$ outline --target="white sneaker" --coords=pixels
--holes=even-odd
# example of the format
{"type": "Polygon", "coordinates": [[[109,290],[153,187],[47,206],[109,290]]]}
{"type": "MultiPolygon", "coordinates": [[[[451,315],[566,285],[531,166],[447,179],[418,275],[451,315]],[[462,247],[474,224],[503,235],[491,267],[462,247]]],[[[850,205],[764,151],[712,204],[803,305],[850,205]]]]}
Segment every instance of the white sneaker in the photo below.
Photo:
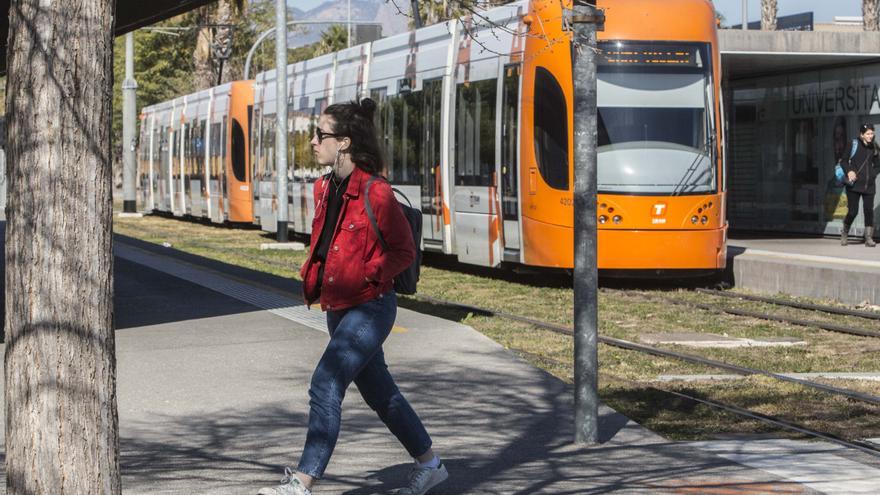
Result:
{"type": "Polygon", "coordinates": [[[431,489],[444,481],[448,478],[448,471],[442,463],[436,468],[422,467],[416,462],[409,474],[409,481],[407,486],[397,491],[395,495],[424,495],[431,489]]]}
{"type": "Polygon", "coordinates": [[[289,468],[285,468],[285,474],[281,481],[281,486],[262,488],[257,495],[311,495],[311,493],[295,475],[293,471],[289,468]]]}

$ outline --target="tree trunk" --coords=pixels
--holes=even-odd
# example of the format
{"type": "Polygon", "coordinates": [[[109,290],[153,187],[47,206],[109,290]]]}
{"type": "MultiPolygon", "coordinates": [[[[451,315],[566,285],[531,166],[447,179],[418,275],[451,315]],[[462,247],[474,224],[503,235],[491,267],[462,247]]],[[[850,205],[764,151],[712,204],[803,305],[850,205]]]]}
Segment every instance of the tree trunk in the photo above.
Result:
{"type": "Polygon", "coordinates": [[[115,346],[112,321],[111,180],[110,147],[114,0],[13,0],[9,11],[8,86],[8,199],[6,242],[5,438],[8,494],[120,494],[115,346]]]}
{"type": "MultiPolygon", "coordinates": [[[[194,65],[194,81],[196,90],[202,90],[214,86],[215,82],[215,78],[211,55],[212,32],[210,28],[206,27],[199,30],[193,55],[194,65]]],[[[209,12],[210,7],[203,7],[198,10],[198,20],[199,24],[208,24],[211,16],[209,12]]]]}
{"type": "Polygon", "coordinates": [[[775,31],[777,27],[777,0],[761,0],[761,30],[770,31],[775,31]]]}
{"type": "MultiPolygon", "coordinates": [[[[223,74],[219,74],[222,83],[230,80],[228,63],[229,51],[232,47],[231,42],[232,32],[230,28],[226,27],[218,27],[215,31],[214,41],[215,58],[218,58],[217,70],[223,70],[223,74]],[[221,63],[219,59],[225,57],[221,63]]],[[[228,25],[233,23],[232,12],[232,7],[229,0],[219,0],[216,5],[216,10],[214,18],[214,23],[218,25],[228,25]]]]}
{"type": "Polygon", "coordinates": [[[864,31],[876,31],[880,30],[880,23],[878,23],[878,5],[878,0],[863,0],[863,11],[864,31]]]}

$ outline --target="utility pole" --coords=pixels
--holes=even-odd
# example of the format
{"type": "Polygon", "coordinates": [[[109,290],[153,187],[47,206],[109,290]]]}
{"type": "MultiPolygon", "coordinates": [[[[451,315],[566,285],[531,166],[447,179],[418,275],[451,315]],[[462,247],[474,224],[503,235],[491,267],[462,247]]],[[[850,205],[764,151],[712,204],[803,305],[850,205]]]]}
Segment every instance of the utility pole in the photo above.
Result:
{"type": "Polygon", "coordinates": [[[277,242],[287,243],[288,239],[288,190],[287,174],[288,170],[287,155],[288,144],[287,139],[287,83],[286,78],[287,56],[287,35],[286,0],[276,0],[276,148],[277,200],[277,242]]]}
{"type": "Polygon", "coordinates": [[[596,34],[599,27],[604,25],[604,13],[595,7],[595,0],[574,0],[572,17],[573,37],[574,125],[574,325],[575,439],[576,444],[598,444],[598,294],[596,197],[597,189],[597,129],[596,34]]]}
{"type": "Polygon", "coordinates": [[[748,0],[742,0],[742,17],[741,30],[748,30],[748,0]]]}
{"type": "Polygon", "coordinates": [[[417,30],[423,26],[421,21],[418,0],[411,0],[411,11],[413,18],[414,22],[414,26],[417,30]]]}
{"type": "Polygon", "coordinates": [[[134,78],[134,43],[133,32],[128,32],[126,36],[125,78],[122,84],[123,102],[123,131],[122,142],[123,164],[123,213],[136,213],[136,183],[137,179],[136,150],[137,145],[136,128],[136,92],[138,85],[134,78]]]}

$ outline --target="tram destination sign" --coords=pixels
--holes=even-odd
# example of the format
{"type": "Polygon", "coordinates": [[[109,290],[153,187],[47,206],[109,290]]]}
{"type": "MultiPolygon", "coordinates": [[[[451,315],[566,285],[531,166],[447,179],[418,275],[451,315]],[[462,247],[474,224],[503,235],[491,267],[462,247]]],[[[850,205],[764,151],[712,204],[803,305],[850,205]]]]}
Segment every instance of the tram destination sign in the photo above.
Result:
{"type": "Polygon", "coordinates": [[[614,42],[600,43],[600,53],[598,64],[608,66],[657,66],[702,67],[699,48],[695,46],[679,45],[633,44],[629,43],[621,44],[614,42]]]}

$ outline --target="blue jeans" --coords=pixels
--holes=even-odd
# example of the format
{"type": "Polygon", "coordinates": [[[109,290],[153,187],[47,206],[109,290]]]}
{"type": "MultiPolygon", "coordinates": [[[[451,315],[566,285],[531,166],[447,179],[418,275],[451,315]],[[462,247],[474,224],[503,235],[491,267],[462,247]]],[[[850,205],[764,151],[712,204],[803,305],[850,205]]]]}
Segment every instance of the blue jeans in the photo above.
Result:
{"type": "Polygon", "coordinates": [[[396,295],[393,290],[377,298],[350,309],[326,312],[330,341],[313,374],[309,391],[310,399],[309,425],[305,446],[297,470],[315,478],[322,477],[336,444],[340,429],[342,402],[347,388],[353,380],[363,398],[407,450],[410,456],[417,457],[427,452],[432,442],[420,419],[400,392],[387,368],[381,346],[390,332],[396,317],[397,305],[396,295]]]}

